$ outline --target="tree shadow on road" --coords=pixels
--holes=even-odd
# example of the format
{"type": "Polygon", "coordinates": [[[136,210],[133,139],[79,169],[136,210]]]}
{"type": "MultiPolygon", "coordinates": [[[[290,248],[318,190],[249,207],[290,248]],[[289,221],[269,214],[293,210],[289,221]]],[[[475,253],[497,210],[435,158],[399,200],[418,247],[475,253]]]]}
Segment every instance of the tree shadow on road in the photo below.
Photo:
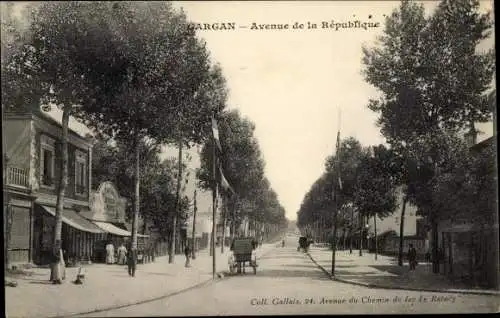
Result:
{"type": "Polygon", "coordinates": [[[298,259],[304,256],[298,255],[270,255],[268,256],[258,257],[259,260],[272,259],[287,259],[285,258],[294,259],[298,259]]]}
{"type": "Polygon", "coordinates": [[[33,284],[48,285],[53,285],[53,282],[48,280],[33,280],[29,282],[29,284],[33,284]]]}
{"type": "Polygon", "coordinates": [[[330,278],[322,272],[319,272],[316,268],[311,268],[311,271],[303,270],[269,269],[258,270],[256,275],[251,274],[251,275],[259,277],[287,278],[309,278],[315,280],[330,280],[330,278]]]}

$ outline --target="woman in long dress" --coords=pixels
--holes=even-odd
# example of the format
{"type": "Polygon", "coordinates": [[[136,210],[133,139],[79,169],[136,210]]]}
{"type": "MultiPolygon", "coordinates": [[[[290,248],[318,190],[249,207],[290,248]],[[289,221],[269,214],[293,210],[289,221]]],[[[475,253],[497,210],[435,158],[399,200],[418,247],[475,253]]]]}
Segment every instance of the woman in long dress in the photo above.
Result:
{"type": "Polygon", "coordinates": [[[110,241],[106,246],[106,263],[109,264],[114,264],[115,262],[115,256],[114,245],[110,241]]]}
{"type": "Polygon", "coordinates": [[[118,249],[118,264],[121,265],[125,265],[126,263],[126,258],[127,250],[123,243],[122,243],[118,249]]]}

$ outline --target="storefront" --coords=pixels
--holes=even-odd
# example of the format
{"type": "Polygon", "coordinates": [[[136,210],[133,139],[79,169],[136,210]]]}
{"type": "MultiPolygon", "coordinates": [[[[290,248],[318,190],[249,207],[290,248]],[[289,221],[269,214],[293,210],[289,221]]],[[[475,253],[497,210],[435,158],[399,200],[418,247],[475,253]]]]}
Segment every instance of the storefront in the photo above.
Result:
{"type": "MultiPolygon", "coordinates": [[[[98,241],[104,238],[106,234],[103,230],[77,212],[78,209],[63,208],[62,217],[62,247],[67,263],[73,263],[79,261],[91,261],[93,244],[98,241]]],[[[55,220],[55,207],[41,204],[35,202],[34,215],[34,246],[35,256],[34,263],[41,265],[48,264],[52,250],[55,220]]]]}
{"type": "MultiPolygon", "coordinates": [[[[130,226],[126,221],[125,212],[126,212],[127,200],[120,196],[114,185],[110,182],[105,182],[100,185],[98,189],[91,194],[90,205],[90,210],[81,213],[86,218],[96,227],[105,234],[97,241],[93,245],[93,260],[99,262],[103,262],[105,258],[105,247],[107,243],[111,241],[115,247],[115,251],[122,243],[126,244],[131,237],[130,226]]],[[[143,250],[148,244],[148,235],[138,234],[138,247],[139,251],[143,250]]]]}

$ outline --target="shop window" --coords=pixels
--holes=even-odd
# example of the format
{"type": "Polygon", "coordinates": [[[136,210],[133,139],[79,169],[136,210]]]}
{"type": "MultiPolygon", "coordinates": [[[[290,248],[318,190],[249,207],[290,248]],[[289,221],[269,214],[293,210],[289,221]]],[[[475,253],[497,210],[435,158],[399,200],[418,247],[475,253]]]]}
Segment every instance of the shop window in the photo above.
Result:
{"type": "Polygon", "coordinates": [[[42,135],[41,142],[40,168],[41,185],[47,187],[54,187],[54,179],[55,173],[54,169],[55,161],[54,148],[55,150],[54,144],[54,140],[46,136],[42,135]]]}
{"type": "Polygon", "coordinates": [[[84,194],[86,189],[86,164],[85,155],[82,151],[77,151],[76,153],[75,174],[75,192],[78,194],[84,194]]]}

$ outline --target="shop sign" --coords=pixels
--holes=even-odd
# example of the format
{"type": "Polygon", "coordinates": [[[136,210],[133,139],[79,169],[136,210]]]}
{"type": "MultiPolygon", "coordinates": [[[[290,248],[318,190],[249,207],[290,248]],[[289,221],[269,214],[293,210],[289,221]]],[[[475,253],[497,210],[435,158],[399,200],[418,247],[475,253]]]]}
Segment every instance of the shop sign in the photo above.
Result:
{"type": "Polygon", "coordinates": [[[94,193],[91,202],[91,206],[92,214],[90,217],[91,219],[99,221],[112,222],[125,223],[125,215],[126,199],[122,198],[118,193],[114,185],[110,182],[105,182],[100,185],[98,190],[94,193]]]}

